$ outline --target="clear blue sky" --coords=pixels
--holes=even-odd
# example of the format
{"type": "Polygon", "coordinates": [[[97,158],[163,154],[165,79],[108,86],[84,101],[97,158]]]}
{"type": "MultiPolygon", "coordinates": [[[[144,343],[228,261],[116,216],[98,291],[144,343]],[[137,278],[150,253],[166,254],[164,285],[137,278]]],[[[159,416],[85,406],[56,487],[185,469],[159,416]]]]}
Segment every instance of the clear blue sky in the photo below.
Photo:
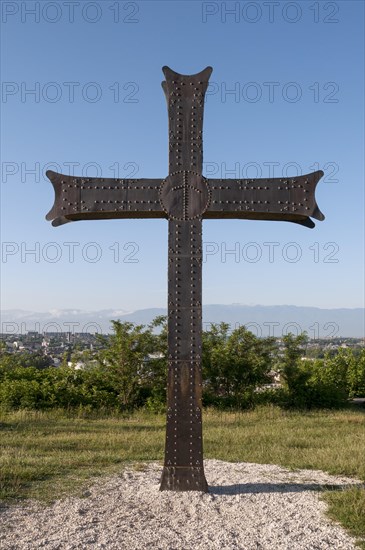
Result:
{"type": "Polygon", "coordinates": [[[279,176],[291,165],[288,175],[324,168],[325,175],[317,189],[317,201],[326,218],[311,230],[290,223],[226,220],[204,222],[203,233],[207,255],[203,273],[204,303],[287,304],[327,307],[364,307],[364,5],[362,1],[310,2],[164,2],[64,2],[2,2],[2,179],[1,186],[3,255],[1,261],[2,283],[2,309],[45,310],[71,308],[91,310],[113,308],[125,310],[166,306],[167,278],[167,220],[128,220],[76,222],[55,229],[44,218],[53,203],[53,188],[43,174],[48,167],[69,174],[70,163],[78,163],[73,173],[95,175],[96,166],[105,177],[112,177],[119,166],[119,177],[163,177],[167,175],[167,119],[165,99],[160,85],[163,64],[185,74],[197,73],[210,64],[214,68],[205,109],[204,138],[204,168],[218,177],[237,177],[226,172],[238,169],[242,177],[269,176],[275,164],[275,176],[279,176]],[[238,256],[224,252],[234,249],[238,256]]]}

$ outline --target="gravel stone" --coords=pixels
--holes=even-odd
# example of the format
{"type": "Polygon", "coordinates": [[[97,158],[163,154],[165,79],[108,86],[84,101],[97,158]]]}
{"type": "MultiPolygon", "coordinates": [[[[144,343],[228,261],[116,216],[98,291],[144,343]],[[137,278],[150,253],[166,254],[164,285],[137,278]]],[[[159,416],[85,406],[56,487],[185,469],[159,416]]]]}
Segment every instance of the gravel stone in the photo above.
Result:
{"type": "Polygon", "coordinates": [[[70,497],[56,501],[49,507],[31,500],[25,505],[3,506],[0,510],[0,549],[5,550],[73,550],[80,549],[137,550],[141,549],[166,550],[240,549],[245,550],[356,550],[354,540],[339,525],[326,518],[326,505],[320,498],[320,490],[325,484],[341,488],[362,483],[358,480],[335,476],[313,470],[289,470],[278,466],[247,463],[231,463],[215,460],[205,460],[205,471],[209,486],[209,493],[186,492],[178,493],[159,491],[159,480],[162,467],[157,463],[147,463],[144,471],[123,470],[120,475],[98,479],[84,494],[84,498],[70,497]]]}

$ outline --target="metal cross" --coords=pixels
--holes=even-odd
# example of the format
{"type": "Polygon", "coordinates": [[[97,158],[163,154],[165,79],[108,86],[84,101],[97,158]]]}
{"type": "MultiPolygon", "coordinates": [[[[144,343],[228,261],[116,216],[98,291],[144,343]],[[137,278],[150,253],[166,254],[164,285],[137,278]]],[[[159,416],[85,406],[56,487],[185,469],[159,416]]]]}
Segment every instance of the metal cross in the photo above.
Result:
{"type": "Polygon", "coordinates": [[[121,179],[74,177],[48,171],[47,175],[55,188],[55,203],[47,217],[55,227],[70,221],[125,218],[167,218],[169,228],[168,247],[168,383],[165,458],[160,488],[181,491],[193,490],[204,491],[208,489],[203,467],[202,424],[202,381],[201,366],[202,344],[202,219],[226,218],[289,221],[309,227],[315,227],[310,217],[320,220],[325,219],[315,202],[315,187],[324,172],[320,171],[302,176],[268,179],[208,179],[202,176],[202,131],[205,94],[212,68],[208,67],[198,74],[188,76],[179,74],[163,66],[165,80],[162,85],[167,100],[169,124],[169,174],[166,179],[121,179]]]}

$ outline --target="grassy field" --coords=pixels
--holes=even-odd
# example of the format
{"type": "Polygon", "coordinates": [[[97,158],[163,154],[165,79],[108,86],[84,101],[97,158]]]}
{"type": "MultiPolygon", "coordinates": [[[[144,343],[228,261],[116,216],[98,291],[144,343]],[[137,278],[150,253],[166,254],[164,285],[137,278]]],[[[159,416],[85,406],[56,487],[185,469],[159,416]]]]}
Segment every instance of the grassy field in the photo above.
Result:
{"type": "MultiPolygon", "coordinates": [[[[20,411],[0,414],[1,455],[0,460],[0,498],[9,501],[28,498],[36,498],[47,502],[68,494],[79,494],[89,478],[119,471],[123,465],[133,462],[137,469],[141,463],[152,460],[163,460],[165,417],[142,412],[138,412],[127,418],[120,416],[93,416],[85,417],[58,411],[45,412],[20,411]]],[[[204,412],[204,453],[206,458],[215,458],[228,461],[241,461],[282,465],[291,468],[321,469],[330,473],[357,477],[365,481],[365,410],[324,411],[307,413],[285,412],[272,406],[241,413],[221,413],[211,410],[204,412]]],[[[365,549],[365,489],[354,488],[338,491],[326,491],[321,494],[329,505],[329,514],[361,539],[365,549]]]]}

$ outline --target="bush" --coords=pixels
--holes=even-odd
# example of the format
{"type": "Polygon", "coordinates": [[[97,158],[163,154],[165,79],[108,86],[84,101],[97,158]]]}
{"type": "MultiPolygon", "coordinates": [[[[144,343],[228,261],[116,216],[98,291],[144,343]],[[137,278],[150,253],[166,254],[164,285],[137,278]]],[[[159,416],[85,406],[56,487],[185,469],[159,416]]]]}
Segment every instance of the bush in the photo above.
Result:
{"type": "Polygon", "coordinates": [[[348,402],[348,393],[345,382],[341,378],[337,379],[333,377],[333,372],[331,368],[331,364],[327,364],[325,360],[313,362],[309,367],[311,374],[306,386],[307,394],[307,408],[339,408],[345,406],[348,402]]]}
{"type": "MultiPolygon", "coordinates": [[[[63,364],[58,368],[46,367],[48,360],[43,360],[39,354],[34,354],[34,366],[31,354],[8,354],[0,347],[0,406],[7,409],[33,408],[38,409],[58,408],[90,411],[98,409],[126,411],[142,407],[158,414],[166,410],[167,360],[167,335],[166,318],[160,317],[147,327],[113,321],[114,334],[104,341],[105,346],[97,355],[97,361],[90,362],[84,369],[76,370],[63,364]]],[[[356,355],[350,350],[341,348],[336,355],[326,354],[323,359],[313,361],[301,359],[305,352],[306,338],[304,334],[298,336],[288,335],[283,338],[284,350],[277,358],[276,369],[281,373],[282,387],[277,389],[256,390],[270,381],[269,373],[273,368],[277,350],[273,339],[259,339],[243,327],[230,331],[228,324],[222,323],[203,333],[202,363],[203,371],[203,405],[224,409],[247,409],[259,404],[271,403],[287,408],[309,409],[314,408],[333,408],[345,405],[349,397],[365,396],[365,349],[356,355]]]]}
{"type": "Polygon", "coordinates": [[[111,384],[101,378],[97,368],[88,371],[76,370],[71,367],[65,367],[42,369],[27,367],[16,367],[11,369],[5,368],[0,369],[2,380],[0,386],[0,404],[5,408],[32,408],[36,409],[61,408],[66,409],[81,406],[88,406],[94,408],[105,407],[115,407],[117,403],[117,395],[111,384]]]}
{"type": "Polygon", "coordinates": [[[281,362],[281,369],[284,385],[284,390],[281,395],[282,406],[289,408],[307,409],[320,408],[338,408],[343,406],[347,403],[349,395],[348,390],[347,375],[348,363],[352,356],[339,353],[334,357],[326,356],[324,360],[311,361],[307,360],[302,360],[303,348],[306,342],[306,338],[303,334],[296,337],[290,334],[284,337],[284,352],[281,362]]]}
{"type": "Polygon", "coordinates": [[[347,374],[347,380],[349,393],[351,397],[365,397],[365,349],[360,351],[360,355],[349,362],[347,374]]]}
{"type": "Polygon", "coordinates": [[[272,364],[272,354],[274,347],[274,340],[270,338],[264,339],[258,338],[244,327],[240,327],[229,333],[229,325],[225,323],[217,325],[212,325],[211,330],[203,332],[203,351],[202,355],[203,377],[203,403],[221,408],[245,408],[252,407],[254,403],[254,394],[255,388],[270,381],[269,374],[272,364]]]}
{"type": "Polygon", "coordinates": [[[145,408],[149,411],[154,413],[157,414],[161,414],[166,412],[166,395],[165,393],[162,395],[157,392],[152,392],[152,393],[146,400],[145,408]]]}
{"type": "Polygon", "coordinates": [[[6,379],[1,383],[0,390],[0,401],[1,407],[7,410],[20,408],[25,409],[37,409],[42,397],[41,386],[37,380],[17,379],[6,379]]]}

